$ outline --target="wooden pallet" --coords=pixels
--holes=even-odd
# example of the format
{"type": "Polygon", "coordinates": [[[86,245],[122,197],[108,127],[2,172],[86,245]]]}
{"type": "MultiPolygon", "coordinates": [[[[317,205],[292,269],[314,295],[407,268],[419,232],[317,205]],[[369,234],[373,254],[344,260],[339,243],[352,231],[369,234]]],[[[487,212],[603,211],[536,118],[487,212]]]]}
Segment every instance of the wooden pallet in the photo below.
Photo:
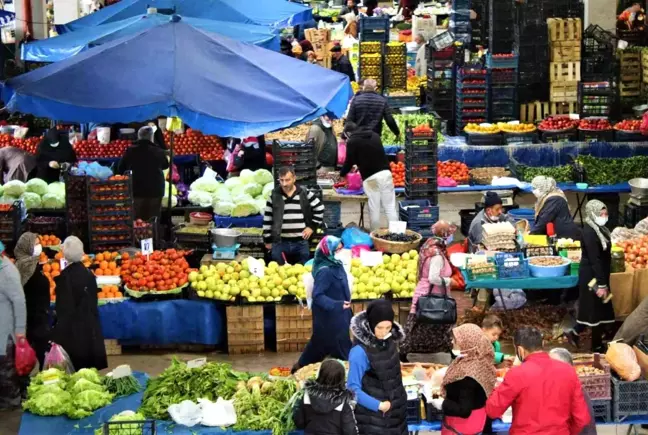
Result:
{"type": "Polygon", "coordinates": [[[550,83],[550,102],[556,102],[567,103],[574,102],[574,103],[578,101],[578,82],[573,81],[571,82],[554,82],[550,83]]]}
{"type": "Polygon", "coordinates": [[[641,95],[641,82],[633,82],[625,83],[621,82],[619,86],[620,94],[621,98],[638,97],[641,95]]]}
{"type": "Polygon", "coordinates": [[[263,306],[228,306],[226,309],[227,333],[228,343],[228,353],[233,355],[238,354],[251,354],[260,353],[265,350],[264,337],[264,329],[263,306]]]}
{"type": "Polygon", "coordinates": [[[642,54],[641,52],[633,51],[627,51],[619,50],[618,55],[619,53],[619,59],[622,65],[625,63],[638,63],[640,62],[642,58],[642,54]]]}
{"type": "Polygon", "coordinates": [[[580,62],[550,62],[550,82],[577,82],[581,80],[581,66],[580,62]]]}
{"type": "Polygon", "coordinates": [[[118,340],[110,339],[105,339],[104,342],[106,353],[107,356],[121,355],[122,353],[122,347],[118,342],[118,340]]]}
{"type": "Polygon", "coordinates": [[[642,74],[642,82],[644,83],[648,83],[648,69],[645,69],[642,74]]]}
{"type": "Polygon", "coordinates": [[[305,307],[297,305],[276,305],[276,349],[278,353],[291,352],[301,352],[311,337],[312,333],[312,312],[305,307]]]}
{"type": "Polygon", "coordinates": [[[558,18],[549,18],[547,21],[550,42],[561,41],[582,40],[582,23],[580,18],[570,18],[566,19],[558,18]]]}
{"type": "Polygon", "coordinates": [[[313,44],[317,42],[329,42],[331,39],[331,29],[305,29],[305,38],[313,44]]]}
{"type": "Polygon", "coordinates": [[[577,62],[581,60],[581,41],[556,41],[551,44],[550,50],[550,58],[551,62],[577,62]]]}
{"type": "Polygon", "coordinates": [[[554,115],[566,115],[579,113],[578,104],[573,102],[568,103],[554,102],[541,102],[537,101],[535,102],[520,105],[520,121],[524,123],[532,123],[539,122],[549,116],[554,115]]]}

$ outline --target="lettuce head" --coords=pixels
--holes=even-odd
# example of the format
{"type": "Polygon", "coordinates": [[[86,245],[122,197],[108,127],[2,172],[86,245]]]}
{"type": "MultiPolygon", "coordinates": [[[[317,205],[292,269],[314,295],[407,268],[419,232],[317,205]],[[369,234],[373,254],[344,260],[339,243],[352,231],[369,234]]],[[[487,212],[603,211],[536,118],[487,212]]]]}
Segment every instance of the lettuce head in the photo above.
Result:
{"type": "Polygon", "coordinates": [[[53,182],[48,185],[48,192],[46,193],[50,193],[62,196],[64,199],[65,197],[65,184],[61,182],[53,182]]]}
{"type": "Polygon", "coordinates": [[[224,201],[219,201],[215,200],[213,203],[213,209],[216,214],[222,216],[231,216],[234,205],[232,202],[224,201]]]}
{"type": "Polygon", "coordinates": [[[29,180],[26,184],[26,192],[32,192],[41,196],[48,193],[48,184],[44,180],[36,178],[29,180]]]}
{"type": "Polygon", "coordinates": [[[22,404],[23,410],[28,411],[34,414],[42,416],[57,416],[65,414],[68,410],[71,404],[71,396],[67,391],[55,392],[45,391],[30,398],[22,404]]]}
{"type": "Polygon", "coordinates": [[[248,183],[244,185],[243,192],[253,197],[255,197],[259,196],[262,192],[262,185],[252,182],[253,183],[248,183]]]}
{"type": "Polygon", "coordinates": [[[249,200],[244,200],[235,204],[232,210],[231,217],[246,217],[251,215],[258,214],[259,212],[257,205],[252,198],[249,200]]]}
{"type": "Polygon", "coordinates": [[[258,170],[254,172],[254,181],[259,184],[264,185],[268,184],[269,183],[273,183],[274,180],[271,172],[265,169],[258,169],[258,170]]]}
{"type": "Polygon", "coordinates": [[[26,184],[18,180],[12,180],[4,184],[4,194],[7,195],[18,198],[26,191],[26,184]]]}
{"type": "Polygon", "coordinates": [[[41,199],[41,207],[48,209],[57,209],[65,207],[65,197],[58,194],[52,193],[46,193],[41,199]]]}
{"type": "Polygon", "coordinates": [[[254,182],[254,172],[248,169],[244,169],[240,172],[239,177],[243,183],[244,184],[254,182]]]}
{"type": "Polygon", "coordinates": [[[24,192],[20,198],[24,203],[27,210],[33,209],[41,207],[41,197],[37,193],[29,192],[24,192]]]}

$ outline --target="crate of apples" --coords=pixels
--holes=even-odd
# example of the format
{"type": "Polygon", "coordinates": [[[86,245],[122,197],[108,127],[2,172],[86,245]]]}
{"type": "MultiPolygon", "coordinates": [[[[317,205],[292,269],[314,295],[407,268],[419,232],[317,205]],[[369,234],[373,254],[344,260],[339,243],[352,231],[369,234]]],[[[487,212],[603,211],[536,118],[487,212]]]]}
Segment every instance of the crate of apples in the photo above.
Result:
{"type": "Polygon", "coordinates": [[[390,170],[393,177],[394,187],[405,187],[405,166],[403,162],[390,162],[390,170]]]}
{"type": "Polygon", "coordinates": [[[579,125],[580,121],[578,120],[571,119],[567,116],[557,116],[545,118],[538,126],[538,129],[542,131],[549,132],[554,132],[565,131],[570,130],[575,128],[579,125]]]}
{"type": "Polygon", "coordinates": [[[612,129],[612,127],[610,123],[607,119],[603,118],[586,118],[581,120],[578,127],[580,130],[593,131],[604,131],[612,129]]]}
{"type": "Polygon", "coordinates": [[[453,180],[459,184],[466,184],[469,180],[469,170],[466,164],[456,161],[448,161],[444,162],[437,162],[437,169],[438,177],[449,178],[453,180]]]}
{"type": "Polygon", "coordinates": [[[640,132],[642,120],[623,120],[614,125],[614,129],[617,130],[627,132],[640,132]]]}

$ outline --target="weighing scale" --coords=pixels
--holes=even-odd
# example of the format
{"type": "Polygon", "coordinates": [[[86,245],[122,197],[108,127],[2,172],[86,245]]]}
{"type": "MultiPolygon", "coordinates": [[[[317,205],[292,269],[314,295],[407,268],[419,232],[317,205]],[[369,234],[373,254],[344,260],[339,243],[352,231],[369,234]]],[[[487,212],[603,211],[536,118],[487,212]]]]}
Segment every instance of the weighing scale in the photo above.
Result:
{"type": "Polygon", "coordinates": [[[212,246],[213,253],[212,258],[215,260],[234,260],[236,257],[239,249],[241,245],[240,244],[236,244],[232,246],[228,247],[219,247],[214,243],[212,246]]]}
{"type": "Polygon", "coordinates": [[[627,227],[633,227],[640,221],[647,217],[648,217],[648,179],[636,178],[629,181],[631,192],[624,211],[624,225],[627,227]]]}
{"type": "MultiPolygon", "coordinates": [[[[502,201],[502,207],[510,207],[514,205],[513,192],[511,191],[502,191],[497,193],[502,201]]],[[[476,205],[476,209],[483,209],[485,204],[485,199],[487,192],[482,195],[482,202],[477,204],[476,205]]]]}

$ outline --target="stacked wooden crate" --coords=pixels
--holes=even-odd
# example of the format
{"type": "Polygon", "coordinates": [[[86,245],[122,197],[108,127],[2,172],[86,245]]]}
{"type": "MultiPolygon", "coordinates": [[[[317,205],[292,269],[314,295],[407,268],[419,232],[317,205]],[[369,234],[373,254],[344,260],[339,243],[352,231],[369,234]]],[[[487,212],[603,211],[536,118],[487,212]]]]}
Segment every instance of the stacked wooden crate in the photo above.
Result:
{"type": "Polygon", "coordinates": [[[581,57],[582,23],[580,19],[573,19],[549,18],[547,22],[548,26],[550,50],[550,102],[555,103],[576,103],[578,99],[578,85],[581,79],[581,57]]]}
{"type": "Polygon", "coordinates": [[[618,50],[620,74],[619,75],[619,88],[621,100],[633,100],[641,96],[642,76],[642,65],[643,57],[640,51],[633,49],[628,49],[624,50],[618,50]]]}
{"type": "Polygon", "coordinates": [[[109,339],[105,339],[104,341],[106,353],[107,356],[121,355],[122,353],[122,348],[118,341],[119,340],[109,339]]]}
{"type": "Polygon", "coordinates": [[[569,103],[541,102],[537,101],[520,105],[520,121],[523,123],[534,123],[539,122],[549,116],[558,115],[565,115],[574,114],[579,112],[577,103],[569,103]]]}
{"type": "Polygon", "coordinates": [[[331,33],[330,29],[305,29],[305,38],[312,43],[315,54],[321,66],[331,69],[331,63],[332,63],[330,50],[331,46],[331,33]]]}
{"type": "Polygon", "coordinates": [[[301,352],[309,340],[312,334],[312,315],[310,310],[303,306],[297,305],[276,305],[276,348],[277,352],[301,352]]]}
{"type": "Polygon", "coordinates": [[[264,335],[264,327],[263,306],[259,305],[251,306],[228,306],[226,310],[227,333],[228,343],[228,352],[230,355],[239,354],[251,354],[263,352],[265,348],[264,335]]]}
{"type": "Polygon", "coordinates": [[[647,95],[648,93],[648,51],[644,50],[641,52],[642,74],[642,95],[647,95]]]}

